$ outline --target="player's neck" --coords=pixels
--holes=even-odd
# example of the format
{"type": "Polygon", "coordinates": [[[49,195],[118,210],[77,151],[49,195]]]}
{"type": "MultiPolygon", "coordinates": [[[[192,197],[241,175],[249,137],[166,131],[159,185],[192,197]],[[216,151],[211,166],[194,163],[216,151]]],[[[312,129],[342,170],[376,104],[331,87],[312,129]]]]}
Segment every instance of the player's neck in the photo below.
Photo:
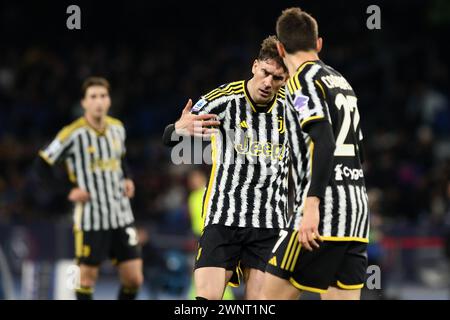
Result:
{"type": "Polygon", "coordinates": [[[89,125],[97,131],[99,132],[103,132],[105,130],[106,126],[106,118],[104,117],[93,117],[92,115],[85,113],[85,115],[84,116],[89,125]]]}
{"type": "Polygon", "coordinates": [[[287,54],[285,58],[285,64],[288,69],[290,77],[294,76],[300,66],[304,63],[308,61],[312,61],[319,60],[318,52],[314,51],[300,51],[293,54],[287,54]]]}

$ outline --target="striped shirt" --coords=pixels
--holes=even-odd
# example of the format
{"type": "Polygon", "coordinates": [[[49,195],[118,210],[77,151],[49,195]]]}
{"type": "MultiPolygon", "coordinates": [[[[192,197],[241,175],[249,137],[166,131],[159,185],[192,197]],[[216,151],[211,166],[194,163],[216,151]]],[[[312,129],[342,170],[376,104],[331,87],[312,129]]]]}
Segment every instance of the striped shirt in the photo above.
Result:
{"type": "Polygon", "coordinates": [[[229,226],[263,228],[284,228],[287,210],[287,193],[290,158],[290,150],[285,128],[286,117],[284,104],[285,100],[284,89],[280,90],[270,103],[263,105],[258,105],[251,99],[246,87],[246,81],[237,81],[220,87],[203,96],[192,108],[192,112],[196,114],[205,114],[212,113],[217,115],[220,122],[219,133],[214,135],[211,142],[213,164],[207,189],[204,199],[202,213],[205,226],[212,224],[219,224],[229,226]]]}
{"type": "Polygon", "coordinates": [[[76,230],[91,231],[115,229],[129,225],[134,221],[129,199],[124,194],[124,177],[121,161],[125,154],[125,129],[120,121],[108,116],[106,120],[106,129],[100,133],[90,126],[83,116],[61,130],[53,141],[44,149],[38,153],[50,166],[60,162],[65,162],[70,181],[90,194],[90,200],[85,203],[76,203],[74,210],[74,226],[76,230]]]}
{"type": "Polygon", "coordinates": [[[301,220],[303,208],[310,184],[313,170],[312,165],[312,157],[314,145],[309,136],[303,129],[309,124],[316,121],[330,121],[336,141],[336,147],[334,155],[333,170],[323,200],[320,205],[320,219],[319,232],[325,240],[335,240],[368,242],[369,224],[368,201],[360,157],[360,144],[363,138],[360,126],[360,117],[357,105],[357,99],[352,88],[345,78],[334,69],[326,65],[321,61],[302,63],[295,76],[287,82],[286,96],[287,108],[293,113],[287,113],[297,118],[297,121],[288,121],[287,129],[293,146],[293,170],[292,174],[295,187],[294,214],[289,222],[289,227],[297,229],[301,220]]]}

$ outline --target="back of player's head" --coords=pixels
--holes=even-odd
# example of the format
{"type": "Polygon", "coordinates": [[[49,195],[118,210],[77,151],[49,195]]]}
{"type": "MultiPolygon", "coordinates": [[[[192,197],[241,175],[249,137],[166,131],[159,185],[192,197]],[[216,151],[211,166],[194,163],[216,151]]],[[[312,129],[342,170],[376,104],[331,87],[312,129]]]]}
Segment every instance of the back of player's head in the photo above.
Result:
{"type": "Polygon", "coordinates": [[[318,36],[318,26],[316,21],[312,16],[298,8],[294,7],[295,8],[289,8],[284,10],[277,20],[276,27],[277,36],[279,40],[283,45],[287,53],[292,54],[298,51],[308,51],[316,49],[318,36]]]}
{"type": "Polygon", "coordinates": [[[105,87],[107,90],[109,94],[110,92],[110,84],[108,80],[102,77],[88,77],[83,83],[81,89],[81,97],[84,98],[88,89],[89,88],[93,86],[98,86],[105,87]]]}
{"type": "Polygon", "coordinates": [[[287,69],[283,62],[283,61],[277,50],[277,41],[278,41],[276,37],[272,35],[265,38],[261,44],[261,46],[257,59],[260,61],[264,61],[270,59],[274,60],[280,66],[287,72],[287,69]]]}

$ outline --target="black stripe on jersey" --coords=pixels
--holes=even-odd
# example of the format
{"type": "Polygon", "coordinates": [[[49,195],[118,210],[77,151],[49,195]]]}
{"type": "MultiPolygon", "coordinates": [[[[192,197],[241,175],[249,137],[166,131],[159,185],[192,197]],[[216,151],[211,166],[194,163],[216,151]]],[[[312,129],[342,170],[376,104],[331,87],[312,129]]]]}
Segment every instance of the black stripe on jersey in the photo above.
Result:
{"type": "Polygon", "coordinates": [[[331,223],[331,235],[337,235],[338,231],[339,219],[339,199],[340,199],[338,191],[336,187],[332,185],[331,189],[333,202],[333,207],[331,223]]]}
{"type": "MultiPolygon", "coordinates": [[[[109,199],[110,199],[110,197],[107,186],[107,182],[105,172],[105,170],[103,169],[99,171],[101,171],[100,178],[102,182],[103,188],[103,190],[101,190],[105,196],[105,200],[109,218],[111,219],[112,217],[112,212],[109,199]]],[[[100,160],[104,161],[103,152],[101,145],[100,139],[105,137],[101,137],[97,136],[95,140],[96,140],[96,147],[98,148],[99,152],[99,156],[100,160]]],[[[107,225],[111,225],[110,221],[104,221],[104,226],[107,225]]]]}
{"type": "MultiPolygon", "coordinates": [[[[286,184],[284,184],[283,191],[282,190],[284,197],[285,195],[286,199],[284,203],[283,212],[287,213],[283,216],[283,219],[286,226],[286,224],[288,211],[289,195],[289,188],[288,183],[286,184]]],[[[289,172],[290,160],[288,163],[288,167],[283,173],[281,182],[288,180],[289,178],[289,172]]]]}
{"type": "MultiPolygon", "coordinates": [[[[83,142],[81,134],[79,135],[78,136],[78,145],[79,149],[78,151],[81,157],[81,166],[83,179],[85,183],[86,191],[90,194],[92,195],[92,189],[91,191],[88,181],[87,172],[89,165],[88,167],[88,162],[85,158],[83,147],[83,142]]],[[[89,224],[92,228],[93,224],[93,219],[92,215],[89,215],[83,211],[83,225],[85,225],[84,220],[88,218],[86,217],[89,216],[91,220],[89,224]]],[[[85,210],[89,209],[89,207],[92,208],[91,206],[85,206],[84,209],[85,210]]]]}
{"type": "MultiPolygon", "coordinates": [[[[98,176],[94,169],[95,168],[90,168],[92,174],[91,174],[94,185],[94,187],[96,194],[96,201],[98,208],[98,212],[97,212],[99,219],[100,224],[99,222],[100,229],[102,228],[103,224],[103,215],[100,213],[103,211],[100,199],[100,192],[96,177],[98,178],[98,176]]],[[[87,140],[89,145],[85,147],[88,148],[93,145],[90,133],[86,131],[87,140]]],[[[95,162],[94,154],[93,152],[89,152],[90,156],[90,163],[92,166],[95,162]]]]}
{"type": "MultiPolygon", "coordinates": [[[[306,161],[306,156],[308,152],[309,152],[308,147],[304,142],[304,141],[300,136],[299,139],[299,143],[298,147],[300,150],[301,159],[298,159],[298,157],[295,157],[295,162],[297,162],[297,167],[299,161],[301,164],[301,171],[302,173],[306,173],[308,169],[308,161],[306,161]]],[[[310,180],[306,179],[302,179],[301,188],[301,196],[299,200],[302,201],[304,192],[307,192],[306,187],[310,180]]]]}
{"type": "MultiPolygon", "coordinates": [[[[341,186],[344,188],[344,193],[346,196],[346,211],[348,212],[352,212],[354,209],[351,202],[350,193],[349,187],[345,185],[341,186]]],[[[351,229],[351,214],[350,216],[347,212],[345,215],[346,217],[344,233],[344,236],[350,235],[351,229]]]]}

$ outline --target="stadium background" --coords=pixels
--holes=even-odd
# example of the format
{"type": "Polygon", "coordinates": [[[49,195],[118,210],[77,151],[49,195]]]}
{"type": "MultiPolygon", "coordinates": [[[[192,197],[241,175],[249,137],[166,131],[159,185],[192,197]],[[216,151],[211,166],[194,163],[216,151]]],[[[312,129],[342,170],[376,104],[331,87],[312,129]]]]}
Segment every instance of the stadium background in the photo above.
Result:
{"type": "MultiPolygon", "coordinates": [[[[49,299],[63,297],[56,291],[61,285],[59,262],[68,262],[73,253],[70,207],[65,194],[58,194],[58,185],[40,186],[34,182],[31,164],[40,148],[63,126],[81,114],[79,103],[79,88],[83,79],[91,75],[103,75],[112,82],[112,114],[123,120],[128,131],[128,154],[137,190],[133,205],[144,247],[146,284],[139,298],[173,299],[186,297],[190,279],[191,256],[195,246],[195,238],[191,231],[187,203],[190,190],[187,176],[193,166],[173,166],[170,161],[170,151],[161,145],[161,135],[165,125],[176,120],[188,97],[193,99],[222,83],[251,77],[250,67],[263,38],[273,33],[276,19],[282,9],[291,6],[300,6],[318,19],[320,35],[325,39],[321,58],[346,76],[358,95],[367,152],[365,171],[372,216],[370,263],[381,266],[382,289],[364,292],[364,297],[374,299],[448,299],[450,292],[448,238],[450,227],[450,142],[449,69],[446,46],[450,25],[450,4],[444,0],[418,1],[266,1],[184,2],[168,0],[163,3],[144,1],[95,2],[5,1],[0,3],[0,298],[49,299]],[[82,30],[68,30],[66,9],[72,3],[81,7],[82,30]],[[366,7],[375,3],[381,7],[381,30],[368,30],[366,7]]],[[[112,265],[104,264],[95,298],[114,299],[118,285],[112,265]]]]}

